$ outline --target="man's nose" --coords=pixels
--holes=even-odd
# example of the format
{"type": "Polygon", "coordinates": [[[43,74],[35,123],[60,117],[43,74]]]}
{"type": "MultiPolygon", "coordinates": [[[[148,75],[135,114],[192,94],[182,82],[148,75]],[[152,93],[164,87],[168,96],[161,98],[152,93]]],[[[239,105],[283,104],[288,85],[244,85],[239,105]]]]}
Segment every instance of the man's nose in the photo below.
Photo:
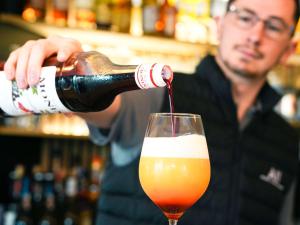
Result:
{"type": "Polygon", "coordinates": [[[257,46],[258,45],[260,44],[265,35],[265,25],[263,21],[257,21],[253,26],[253,27],[249,29],[249,32],[248,41],[257,46]]]}

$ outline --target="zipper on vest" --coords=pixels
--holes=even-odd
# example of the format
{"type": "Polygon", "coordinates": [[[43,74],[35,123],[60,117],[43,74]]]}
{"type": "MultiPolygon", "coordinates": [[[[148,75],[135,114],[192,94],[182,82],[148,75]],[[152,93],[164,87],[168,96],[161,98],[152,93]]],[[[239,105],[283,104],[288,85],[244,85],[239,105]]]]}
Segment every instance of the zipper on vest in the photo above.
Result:
{"type": "Polygon", "coordinates": [[[238,225],[239,221],[239,216],[238,218],[239,210],[240,191],[241,179],[240,180],[241,163],[242,155],[241,148],[239,148],[241,141],[243,133],[244,132],[239,129],[239,125],[237,121],[236,122],[236,126],[235,131],[236,129],[235,136],[235,140],[236,140],[233,152],[232,161],[234,165],[232,168],[231,183],[232,183],[229,202],[230,202],[229,209],[228,221],[227,224],[230,225],[238,225]]]}

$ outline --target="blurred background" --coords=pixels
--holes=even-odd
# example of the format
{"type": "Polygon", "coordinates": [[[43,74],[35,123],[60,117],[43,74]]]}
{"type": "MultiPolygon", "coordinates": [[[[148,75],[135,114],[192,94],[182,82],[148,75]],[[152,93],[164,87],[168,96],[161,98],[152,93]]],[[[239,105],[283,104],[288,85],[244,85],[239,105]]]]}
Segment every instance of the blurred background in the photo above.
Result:
{"type": "MultiPolygon", "coordinates": [[[[149,61],[162,62],[171,66],[174,71],[192,73],[201,58],[208,53],[214,54],[217,44],[215,17],[223,15],[226,9],[227,0],[0,0],[0,68],[11,51],[22,45],[28,40],[57,35],[75,38],[83,44],[84,50],[94,50],[104,53],[116,64],[136,64],[149,61]]],[[[102,169],[106,162],[109,146],[99,147],[92,144],[88,138],[88,130],[84,122],[76,116],[58,115],[27,116],[18,118],[0,118],[0,147],[1,151],[0,168],[0,225],[12,225],[17,217],[22,217],[25,224],[39,224],[44,220],[50,225],[67,223],[71,224],[90,225],[94,224],[95,204],[100,195],[99,188],[101,184],[102,169]]],[[[300,44],[298,48],[286,65],[280,65],[269,73],[270,84],[285,96],[275,109],[300,132],[300,44]]],[[[300,218],[300,192],[298,189],[294,209],[295,216],[300,218]]],[[[296,29],[295,40],[300,36],[300,25],[296,29]]]]}

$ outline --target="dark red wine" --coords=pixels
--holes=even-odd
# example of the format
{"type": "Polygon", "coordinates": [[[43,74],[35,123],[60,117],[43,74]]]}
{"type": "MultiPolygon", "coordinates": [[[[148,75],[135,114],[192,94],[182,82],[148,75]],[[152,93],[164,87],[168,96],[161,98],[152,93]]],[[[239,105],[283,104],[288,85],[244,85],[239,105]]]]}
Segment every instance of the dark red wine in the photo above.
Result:
{"type": "Polygon", "coordinates": [[[174,104],[174,100],[172,84],[170,80],[165,80],[165,81],[167,85],[166,85],[168,92],[170,108],[171,118],[172,134],[174,137],[176,133],[176,121],[174,117],[174,111],[175,113],[174,104]]]}
{"type": "Polygon", "coordinates": [[[163,81],[165,81],[167,85],[166,85],[168,92],[170,107],[170,113],[173,114],[174,112],[174,100],[173,93],[172,84],[170,80],[163,79],[165,80],[163,81]]]}
{"type": "Polygon", "coordinates": [[[113,101],[116,95],[122,92],[127,91],[139,89],[135,81],[134,76],[134,72],[130,73],[122,73],[110,75],[100,76],[102,75],[76,75],[68,76],[56,77],[56,89],[58,96],[61,101],[66,107],[72,111],[80,112],[84,112],[99,111],[104,109],[108,107],[113,101]]]}

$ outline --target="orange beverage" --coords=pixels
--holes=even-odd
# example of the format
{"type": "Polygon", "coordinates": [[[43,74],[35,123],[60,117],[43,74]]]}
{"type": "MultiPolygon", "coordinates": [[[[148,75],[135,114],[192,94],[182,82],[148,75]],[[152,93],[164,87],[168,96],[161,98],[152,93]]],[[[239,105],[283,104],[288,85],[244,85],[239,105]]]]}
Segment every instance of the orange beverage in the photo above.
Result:
{"type": "Polygon", "coordinates": [[[187,136],[173,137],[162,137],[152,138],[146,137],[144,141],[139,168],[139,175],[141,184],[145,192],[156,205],[161,208],[165,215],[170,219],[178,220],[186,210],[194,204],[204,193],[209,183],[210,177],[210,165],[205,137],[201,135],[185,135],[187,136]]]}

